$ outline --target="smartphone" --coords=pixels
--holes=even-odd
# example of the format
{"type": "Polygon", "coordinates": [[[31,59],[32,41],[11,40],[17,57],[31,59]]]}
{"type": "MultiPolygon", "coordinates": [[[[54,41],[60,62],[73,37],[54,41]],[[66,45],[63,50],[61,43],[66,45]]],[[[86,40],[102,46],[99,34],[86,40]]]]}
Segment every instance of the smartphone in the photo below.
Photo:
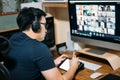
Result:
{"type": "Polygon", "coordinates": [[[63,70],[68,71],[70,67],[70,58],[66,58],[59,66],[59,68],[63,70]]]}
{"type": "MultiPolygon", "coordinates": [[[[70,58],[66,58],[59,66],[59,68],[63,70],[68,71],[70,67],[70,58]]],[[[80,62],[80,63],[77,70],[76,71],[76,72],[80,71],[84,69],[84,63],[80,62]]]]}

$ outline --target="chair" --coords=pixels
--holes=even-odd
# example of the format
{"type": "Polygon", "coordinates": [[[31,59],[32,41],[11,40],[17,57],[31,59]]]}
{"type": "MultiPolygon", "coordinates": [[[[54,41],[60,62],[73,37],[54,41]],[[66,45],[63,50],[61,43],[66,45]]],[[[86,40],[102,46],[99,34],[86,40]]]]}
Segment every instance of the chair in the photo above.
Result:
{"type": "Polygon", "coordinates": [[[0,63],[0,80],[10,80],[10,74],[8,70],[4,65],[0,63]]]}
{"type": "Polygon", "coordinates": [[[2,36],[0,36],[0,80],[10,80],[10,74],[8,70],[4,65],[4,64],[1,63],[4,62],[6,54],[8,53],[10,47],[8,39],[2,36]]]}

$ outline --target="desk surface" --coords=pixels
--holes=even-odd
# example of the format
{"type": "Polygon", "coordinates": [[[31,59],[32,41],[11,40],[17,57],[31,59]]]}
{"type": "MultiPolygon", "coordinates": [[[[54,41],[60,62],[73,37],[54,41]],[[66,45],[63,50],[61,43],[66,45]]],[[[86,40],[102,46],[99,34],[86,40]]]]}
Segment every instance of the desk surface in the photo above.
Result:
{"type": "MultiPolygon", "coordinates": [[[[100,72],[104,75],[100,77],[95,79],[96,80],[98,80],[108,74],[111,73],[115,74],[120,76],[120,69],[114,71],[111,67],[107,62],[107,61],[93,57],[84,55],[78,55],[78,57],[82,60],[83,60],[94,63],[100,65],[102,65],[102,67],[96,71],[96,72],[100,72]]],[[[94,73],[94,71],[88,69],[84,69],[84,70],[78,72],[75,76],[75,80],[91,80],[90,77],[91,74],[94,73]]],[[[66,54],[70,57],[72,57],[72,56],[71,52],[67,51],[66,52],[62,52],[62,54],[66,54]]],[[[66,72],[60,69],[60,72],[63,74],[66,72]]],[[[54,57],[56,57],[56,54],[54,54],[54,57]]]]}

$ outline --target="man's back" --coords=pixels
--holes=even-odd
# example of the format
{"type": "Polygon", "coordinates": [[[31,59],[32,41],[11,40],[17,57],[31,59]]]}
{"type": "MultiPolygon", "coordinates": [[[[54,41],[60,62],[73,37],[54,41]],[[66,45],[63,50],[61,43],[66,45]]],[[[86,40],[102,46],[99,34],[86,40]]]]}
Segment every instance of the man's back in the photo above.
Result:
{"type": "Polygon", "coordinates": [[[26,35],[23,33],[18,33],[18,34],[13,36],[10,40],[11,48],[9,55],[9,57],[11,57],[16,62],[15,67],[11,70],[10,71],[12,78],[12,80],[41,80],[43,78],[41,73],[39,72],[50,68],[51,68],[55,67],[52,56],[51,55],[48,49],[44,44],[40,42],[30,38],[26,35]],[[46,65],[46,61],[47,63],[49,59],[50,63],[49,61],[50,65],[48,65],[48,62],[46,65]],[[44,58],[45,57],[47,58],[44,58]]]}

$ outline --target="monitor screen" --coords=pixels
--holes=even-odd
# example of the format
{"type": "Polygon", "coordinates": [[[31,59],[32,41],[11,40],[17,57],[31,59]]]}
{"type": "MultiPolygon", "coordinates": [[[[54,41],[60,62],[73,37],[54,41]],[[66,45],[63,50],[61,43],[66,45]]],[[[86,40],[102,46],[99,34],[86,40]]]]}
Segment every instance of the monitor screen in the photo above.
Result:
{"type": "Polygon", "coordinates": [[[103,1],[93,0],[70,0],[68,1],[69,9],[69,15],[70,23],[71,37],[73,41],[83,42],[84,43],[96,46],[107,48],[109,49],[120,50],[120,18],[120,1],[109,1],[101,0],[103,1]]]}

